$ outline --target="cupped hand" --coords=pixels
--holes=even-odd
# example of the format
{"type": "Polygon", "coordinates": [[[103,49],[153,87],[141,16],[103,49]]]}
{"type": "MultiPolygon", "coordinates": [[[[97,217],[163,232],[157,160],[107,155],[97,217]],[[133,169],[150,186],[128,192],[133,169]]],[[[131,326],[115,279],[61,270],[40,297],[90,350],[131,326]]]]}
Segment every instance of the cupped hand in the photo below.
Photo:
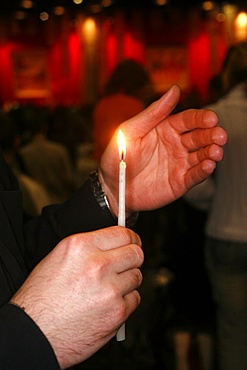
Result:
{"type": "MultiPolygon", "coordinates": [[[[223,157],[223,151],[222,147],[227,141],[227,134],[224,129],[218,126],[218,118],[214,112],[203,109],[198,110],[194,109],[187,110],[177,114],[170,115],[179,100],[180,92],[178,86],[173,86],[166,94],[138,115],[120,125],[125,136],[127,149],[126,158],[127,168],[126,199],[126,208],[128,213],[159,208],[183,196],[190,188],[206,179],[214,170],[217,161],[221,161],[223,157]]],[[[104,190],[108,197],[113,212],[117,215],[118,207],[118,167],[119,161],[116,132],[103,155],[100,164],[100,179],[104,190]]]]}
{"type": "Polygon", "coordinates": [[[112,227],[92,232],[73,235],[61,241],[51,253],[42,261],[36,267],[22,286],[12,299],[11,302],[22,307],[41,329],[51,344],[62,369],[66,368],[81,362],[90,356],[105,344],[116,334],[117,330],[140,303],[140,296],[136,289],[141,285],[142,277],[139,268],[143,262],[143,253],[140,247],[141,243],[140,239],[133,231],[120,227],[112,227]]]}

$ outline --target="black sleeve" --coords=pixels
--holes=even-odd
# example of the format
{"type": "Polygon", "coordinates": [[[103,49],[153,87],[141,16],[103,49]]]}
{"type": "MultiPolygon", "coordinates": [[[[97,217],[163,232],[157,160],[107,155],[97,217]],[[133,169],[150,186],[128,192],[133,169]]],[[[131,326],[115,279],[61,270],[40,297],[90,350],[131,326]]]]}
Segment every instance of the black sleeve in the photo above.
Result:
{"type": "Polygon", "coordinates": [[[109,210],[103,210],[97,202],[91,189],[90,181],[89,180],[71,196],[66,202],[61,205],[56,205],[45,207],[43,210],[42,215],[26,223],[24,229],[26,257],[26,263],[30,271],[45,255],[46,255],[51,251],[60,240],[72,234],[91,231],[111,226],[116,224],[116,221],[111,214],[109,210]]]}
{"type": "Polygon", "coordinates": [[[29,316],[20,308],[11,304],[7,304],[0,309],[0,364],[1,370],[59,370],[60,368],[53,350],[50,344],[42,332],[29,316]]]}

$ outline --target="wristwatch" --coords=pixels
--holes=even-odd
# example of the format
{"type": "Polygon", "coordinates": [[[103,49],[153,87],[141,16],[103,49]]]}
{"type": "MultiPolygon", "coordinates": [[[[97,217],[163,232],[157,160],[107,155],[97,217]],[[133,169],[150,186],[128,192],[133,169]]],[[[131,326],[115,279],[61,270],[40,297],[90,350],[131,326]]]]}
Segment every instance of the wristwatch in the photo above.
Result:
{"type": "Polygon", "coordinates": [[[102,188],[99,179],[98,172],[98,168],[97,168],[95,169],[94,169],[90,172],[91,188],[96,199],[102,210],[105,211],[109,212],[109,210],[112,216],[113,216],[115,220],[117,220],[116,216],[112,213],[110,207],[107,197],[102,188]]]}

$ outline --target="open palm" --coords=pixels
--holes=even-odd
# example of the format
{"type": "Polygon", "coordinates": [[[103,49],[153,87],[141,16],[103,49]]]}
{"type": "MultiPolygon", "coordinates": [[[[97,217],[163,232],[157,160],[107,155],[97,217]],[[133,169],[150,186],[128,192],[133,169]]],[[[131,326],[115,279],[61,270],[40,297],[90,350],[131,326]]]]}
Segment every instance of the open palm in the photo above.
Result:
{"type": "MultiPolygon", "coordinates": [[[[126,195],[126,206],[129,212],[147,210],[161,207],[175,200],[183,195],[192,187],[207,178],[214,170],[216,161],[220,161],[224,155],[221,146],[227,142],[227,134],[222,128],[217,126],[218,119],[215,113],[204,109],[198,110],[193,109],[169,116],[179,100],[180,92],[178,86],[173,86],[164,96],[138,115],[120,125],[126,139],[127,155],[126,154],[127,172],[126,195]]],[[[118,178],[118,167],[119,161],[116,135],[114,135],[103,156],[100,164],[103,180],[107,195],[111,197],[113,203],[117,204],[118,178]]]]}

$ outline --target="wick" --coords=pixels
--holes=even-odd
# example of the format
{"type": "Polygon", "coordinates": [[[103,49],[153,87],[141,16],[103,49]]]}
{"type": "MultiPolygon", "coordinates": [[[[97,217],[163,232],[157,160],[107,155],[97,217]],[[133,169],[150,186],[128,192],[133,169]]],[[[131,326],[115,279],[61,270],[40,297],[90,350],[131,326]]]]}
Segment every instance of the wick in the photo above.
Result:
{"type": "Polygon", "coordinates": [[[124,151],[121,152],[120,160],[123,161],[124,161],[125,157],[124,159],[124,151]]]}

